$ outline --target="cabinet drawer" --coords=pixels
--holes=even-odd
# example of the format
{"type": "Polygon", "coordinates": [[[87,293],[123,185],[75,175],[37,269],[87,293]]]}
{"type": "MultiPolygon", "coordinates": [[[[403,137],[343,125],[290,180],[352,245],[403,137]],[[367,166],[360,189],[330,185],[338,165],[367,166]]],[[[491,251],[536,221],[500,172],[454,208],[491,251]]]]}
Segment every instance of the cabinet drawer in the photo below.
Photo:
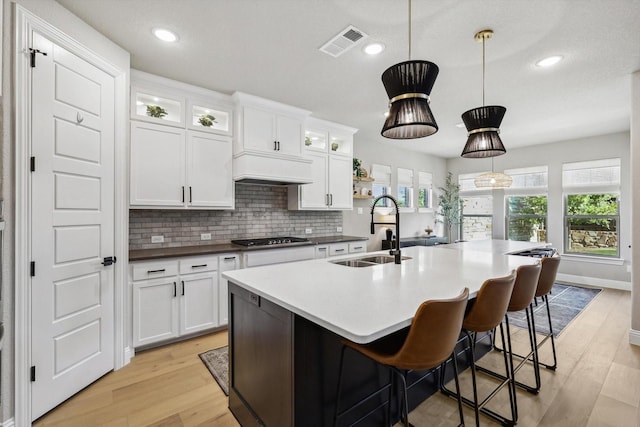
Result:
{"type": "Polygon", "coordinates": [[[348,244],[348,249],[349,253],[357,253],[366,252],[366,248],[367,246],[365,241],[361,241],[363,242],[352,242],[348,244]]]}
{"type": "Polygon", "coordinates": [[[218,255],[206,255],[208,256],[203,256],[183,258],[179,259],[179,271],[181,275],[184,274],[196,273],[208,271],[214,271],[218,269],[218,255]]]}
{"type": "Polygon", "coordinates": [[[329,256],[335,256],[344,255],[348,254],[349,250],[349,247],[347,243],[344,243],[340,244],[333,244],[329,246],[329,256]]]}
{"type": "Polygon", "coordinates": [[[134,281],[172,276],[178,275],[178,263],[175,259],[173,260],[149,261],[131,263],[132,274],[132,278],[134,281]]]}

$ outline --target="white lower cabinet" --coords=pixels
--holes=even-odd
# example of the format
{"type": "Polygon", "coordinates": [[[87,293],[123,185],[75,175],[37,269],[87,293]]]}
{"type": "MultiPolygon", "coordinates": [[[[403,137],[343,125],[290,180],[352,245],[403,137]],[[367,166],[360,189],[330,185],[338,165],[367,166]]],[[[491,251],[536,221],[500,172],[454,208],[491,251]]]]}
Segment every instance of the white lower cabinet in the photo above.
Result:
{"type": "Polygon", "coordinates": [[[356,242],[325,244],[320,244],[315,247],[315,259],[334,257],[356,253],[365,253],[367,245],[366,241],[356,241],[356,242]]]}
{"type": "Polygon", "coordinates": [[[221,276],[223,272],[240,269],[240,256],[237,254],[224,254],[219,256],[219,322],[220,326],[228,324],[228,281],[221,276]]]}
{"type": "Polygon", "coordinates": [[[138,347],[169,340],[219,326],[219,295],[218,256],[214,255],[178,258],[170,258],[160,261],[150,261],[132,262],[131,267],[133,314],[133,346],[138,347]]]}

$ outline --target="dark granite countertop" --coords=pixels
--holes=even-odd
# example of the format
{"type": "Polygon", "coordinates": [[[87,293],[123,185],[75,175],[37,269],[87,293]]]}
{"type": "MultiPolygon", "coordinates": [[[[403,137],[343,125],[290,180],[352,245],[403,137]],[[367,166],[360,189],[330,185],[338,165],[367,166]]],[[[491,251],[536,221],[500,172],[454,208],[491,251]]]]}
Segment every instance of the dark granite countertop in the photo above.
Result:
{"type": "Polygon", "coordinates": [[[273,246],[259,246],[247,247],[230,243],[222,244],[200,245],[193,246],[130,250],[129,253],[129,261],[134,261],[149,260],[175,257],[218,254],[232,252],[242,252],[260,250],[265,250],[297,246],[301,246],[358,241],[365,241],[369,239],[365,237],[337,235],[331,236],[309,238],[308,242],[275,245],[273,246]]]}

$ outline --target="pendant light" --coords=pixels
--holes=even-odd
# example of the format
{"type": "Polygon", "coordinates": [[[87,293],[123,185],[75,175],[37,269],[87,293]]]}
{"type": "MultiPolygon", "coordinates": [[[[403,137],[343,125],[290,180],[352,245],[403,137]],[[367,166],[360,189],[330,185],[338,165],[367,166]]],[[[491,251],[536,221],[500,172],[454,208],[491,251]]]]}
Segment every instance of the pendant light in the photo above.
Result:
{"type": "Polygon", "coordinates": [[[506,174],[498,172],[494,172],[493,157],[491,159],[491,172],[484,173],[480,175],[474,179],[474,184],[476,188],[481,188],[502,189],[511,187],[513,181],[512,177],[506,174]]]}
{"type": "Polygon", "coordinates": [[[439,71],[438,66],[432,62],[421,60],[411,60],[411,0],[408,0],[409,21],[408,25],[409,55],[409,60],[389,67],[382,75],[382,81],[389,98],[389,111],[383,126],[381,133],[383,137],[394,139],[412,139],[430,136],[438,131],[438,127],[429,105],[430,101],[429,96],[439,71]]]}
{"type": "Polygon", "coordinates": [[[483,106],[469,110],[462,114],[462,119],[468,132],[468,138],[461,156],[467,158],[477,158],[494,157],[507,153],[499,135],[499,127],[506,111],[506,107],[493,105],[489,106],[485,106],[485,42],[493,36],[493,31],[489,29],[475,33],[475,40],[482,43],[482,98],[483,106]]]}

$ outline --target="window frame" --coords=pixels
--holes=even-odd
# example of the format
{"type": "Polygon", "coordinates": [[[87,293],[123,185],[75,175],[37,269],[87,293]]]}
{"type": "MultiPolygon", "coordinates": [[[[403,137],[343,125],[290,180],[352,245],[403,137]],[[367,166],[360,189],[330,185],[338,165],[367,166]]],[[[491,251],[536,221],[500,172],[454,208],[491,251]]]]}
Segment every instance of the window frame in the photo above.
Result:
{"type": "Polygon", "coordinates": [[[399,208],[401,212],[415,212],[414,183],[414,171],[411,169],[401,167],[397,167],[396,170],[397,183],[396,188],[396,196],[399,208]],[[405,193],[403,197],[401,199],[401,193],[405,193]],[[406,205],[400,205],[404,201],[406,205]]]}
{"type": "Polygon", "coordinates": [[[418,186],[416,206],[419,212],[433,212],[433,174],[429,172],[418,171],[418,186]],[[420,194],[424,188],[426,204],[423,206],[420,205],[420,194]]]}
{"type": "MultiPolygon", "coordinates": [[[[510,219],[517,218],[527,219],[528,218],[534,219],[538,218],[543,220],[545,233],[545,239],[543,240],[538,239],[539,236],[536,236],[536,242],[546,242],[546,230],[548,230],[548,214],[549,216],[548,205],[549,199],[547,193],[520,192],[520,193],[505,194],[504,198],[505,220],[505,236],[507,240],[518,241],[510,238],[510,229],[509,227],[510,219]],[[513,197],[544,197],[546,201],[545,215],[533,214],[522,214],[510,215],[509,204],[509,199],[513,197]]],[[[524,240],[528,242],[533,240],[524,240]]]]}
{"type": "Polygon", "coordinates": [[[460,195],[461,205],[462,203],[461,212],[461,222],[460,226],[459,235],[462,240],[472,241],[473,240],[482,240],[491,239],[493,235],[493,195],[489,192],[482,193],[472,192],[460,195]],[[472,239],[465,236],[465,231],[464,226],[465,220],[470,218],[490,218],[490,228],[491,234],[483,239],[472,239]],[[465,214],[465,203],[466,199],[476,199],[479,198],[487,198],[491,207],[491,212],[486,214],[465,214]]]}
{"type": "Polygon", "coordinates": [[[564,213],[563,217],[564,221],[564,232],[563,241],[564,245],[563,254],[590,257],[602,257],[612,259],[620,259],[620,191],[596,192],[590,192],[572,191],[563,193],[564,209],[564,213]],[[570,233],[571,229],[570,224],[570,219],[593,219],[614,220],[616,224],[615,230],[616,242],[616,251],[615,255],[610,255],[599,253],[594,253],[574,251],[570,250],[571,246],[570,241],[570,233]],[[568,213],[569,203],[569,197],[573,195],[590,195],[596,195],[613,194],[617,196],[616,199],[617,214],[613,215],[571,215],[568,213]]]}
{"type": "MultiPolygon", "coordinates": [[[[372,194],[374,199],[382,195],[391,195],[391,165],[372,164],[370,175],[374,180],[372,183],[372,194]],[[379,195],[377,189],[381,190],[379,195]]],[[[390,204],[389,200],[385,198],[375,206],[374,211],[376,211],[382,208],[386,211],[390,204]]]]}

